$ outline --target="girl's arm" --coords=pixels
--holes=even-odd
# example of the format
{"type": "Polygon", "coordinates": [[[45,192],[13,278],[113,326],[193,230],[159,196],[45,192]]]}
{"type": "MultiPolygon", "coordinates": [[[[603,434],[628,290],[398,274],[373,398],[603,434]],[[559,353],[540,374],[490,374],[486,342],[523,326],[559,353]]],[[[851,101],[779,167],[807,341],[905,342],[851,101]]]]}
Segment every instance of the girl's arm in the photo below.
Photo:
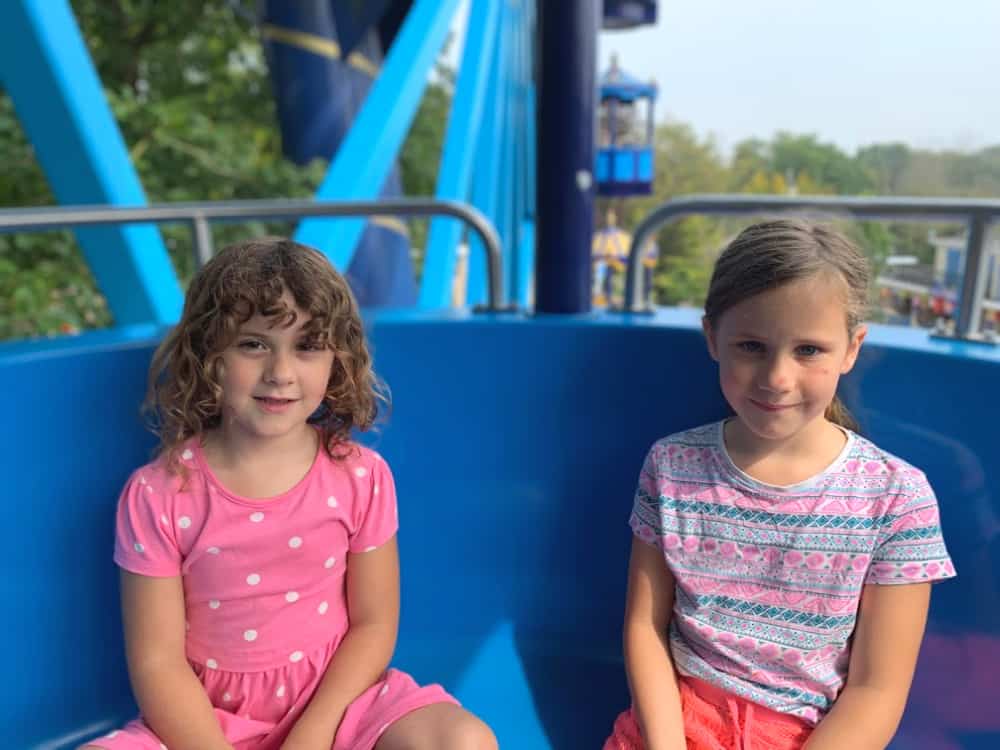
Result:
{"type": "Polygon", "coordinates": [[[399,578],[397,545],[395,537],[373,551],[348,555],[346,585],[350,623],[349,630],[335,652],[313,697],[282,746],[282,750],[329,750],[348,705],[380,678],[389,664],[396,642],[399,614],[399,578]]]}
{"type": "Polygon", "coordinates": [[[806,750],[839,750],[846,747],[855,750],[883,750],[893,737],[903,713],[915,667],[929,607],[930,583],[898,585],[866,585],[862,594],[846,684],[830,712],[820,723],[806,744],[806,750]]]}
{"type": "Polygon", "coordinates": [[[185,611],[182,581],[179,576],[162,578],[139,575],[121,570],[121,594],[128,666],[134,694],[145,721],[165,746],[175,750],[233,750],[225,738],[207,695],[185,657],[185,611]]]}
{"type": "Polygon", "coordinates": [[[675,597],[675,582],[659,550],[633,537],[629,573],[624,629],[624,648],[626,668],[635,710],[646,748],[650,750],[682,750],[686,747],[679,691],[668,641],[668,630],[675,597]]]}

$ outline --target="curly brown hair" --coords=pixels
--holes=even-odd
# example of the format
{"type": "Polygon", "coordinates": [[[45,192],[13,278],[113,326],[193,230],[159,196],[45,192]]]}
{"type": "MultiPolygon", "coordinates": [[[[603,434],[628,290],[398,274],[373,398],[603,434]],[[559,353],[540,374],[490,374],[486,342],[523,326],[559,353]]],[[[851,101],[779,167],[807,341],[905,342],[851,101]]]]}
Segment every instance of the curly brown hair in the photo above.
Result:
{"type": "Polygon", "coordinates": [[[327,258],[315,249],[284,238],[266,237],[228,246],[211,259],[193,278],[187,292],[181,319],[158,347],[152,360],[144,409],[149,427],[160,439],[159,451],[172,471],[179,470],[178,451],[185,441],[219,425],[222,393],[220,382],[222,354],[234,341],[242,325],[256,314],[276,318],[276,325],[292,325],[297,314],[280,299],[286,292],[310,319],[303,333],[335,352],[330,378],[321,406],[309,421],[321,430],[321,441],[331,458],[343,457],[353,429],[367,430],[374,423],[380,403],[388,404],[387,389],[374,373],[358,307],[345,279],[335,270],[327,258]]]}

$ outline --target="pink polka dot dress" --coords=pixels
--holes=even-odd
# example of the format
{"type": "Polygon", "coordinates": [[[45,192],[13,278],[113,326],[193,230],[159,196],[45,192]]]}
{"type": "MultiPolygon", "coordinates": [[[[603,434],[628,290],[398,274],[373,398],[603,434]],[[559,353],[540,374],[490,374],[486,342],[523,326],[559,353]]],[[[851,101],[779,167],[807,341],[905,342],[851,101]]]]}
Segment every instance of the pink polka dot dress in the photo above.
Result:
{"type": "MultiPolygon", "coordinates": [[[[226,738],[238,750],[277,750],[307,704],[349,627],[345,583],[348,554],[364,554],[391,540],[397,529],[396,497],[390,469],[378,453],[354,444],[347,459],[333,460],[321,449],[305,477],[283,495],[265,500],[248,499],[231,493],[218,481],[206,463],[197,440],[192,440],[180,454],[188,478],[168,473],[160,459],[134,472],[120,497],[117,520],[115,562],[135,574],[158,577],[182,576],[187,620],[186,656],[205,688],[226,738]]],[[[370,750],[390,724],[415,709],[435,703],[456,701],[438,685],[420,687],[407,674],[391,669],[348,707],[332,750],[370,750]]],[[[161,749],[161,742],[140,718],[121,729],[87,743],[110,750],[161,749]]]]}

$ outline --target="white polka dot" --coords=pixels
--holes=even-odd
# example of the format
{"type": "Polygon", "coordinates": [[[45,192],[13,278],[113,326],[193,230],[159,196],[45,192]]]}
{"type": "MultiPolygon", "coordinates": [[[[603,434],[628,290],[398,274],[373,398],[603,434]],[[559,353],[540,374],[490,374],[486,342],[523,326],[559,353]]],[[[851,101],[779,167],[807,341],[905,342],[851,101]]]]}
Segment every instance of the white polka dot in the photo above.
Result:
{"type": "Polygon", "coordinates": [[[218,663],[214,658],[210,658],[206,660],[206,667],[210,669],[218,669],[218,663]]]}
{"type": "Polygon", "coordinates": [[[251,629],[247,629],[243,635],[245,640],[249,642],[255,641],[258,635],[257,630],[251,629]]]}
{"type": "Polygon", "coordinates": [[[162,524],[170,526],[169,525],[169,520],[165,514],[162,514],[160,519],[162,524]]]}
{"type": "Polygon", "coordinates": [[[247,576],[246,581],[249,585],[254,586],[260,583],[261,579],[260,575],[256,573],[253,573],[247,576]]]}
{"type": "Polygon", "coordinates": [[[329,606],[327,601],[323,601],[318,606],[317,610],[320,615],[325,615],[328,610],[329,606]]]}
{"type": "Polygon", "coordinates": [[[374,546],[370,546],[365,548],[364,552],[368,552],[373,551],[377,548],[374,546]]]}
{"type": "Polygon", "coordinates": [[[189,516],[183,516],[178,519],[178,524],[179,528],[184,529],[190,528],[192,522],[189,516]]]}
{"type": "Polygon", "coordinates": [[[324,563],[324,567],[328,569],[332,568],[336,562],[335,558],[331,556],[324,563]]]}
{"type": "Polygon", "coordinates": [[[230,693],[226,692],[223,696],[223,700],[229,702],[232,698],[232,697],[230,693]]]}
{"type": "Polygon", "coordinates": [[[151,494],[153,491],[153,490],[152,486],[147,484],[145,487],[146,491],[151,494]]]}
{"type": "Polygon", "coordinates": [[[296,602],[299,598],[299,594],[295,591],[291,591],[285,594],[285,598],[287,602],[292,603],[296,602]]]}
{"type": "Polygon", "coordinates": [[[379,493],[379,485],[376,484],[374,487],[373,492],[374,495],[378,495],[379,493]]]}
{"type": "Polygon", "coordinates": [[[138,542],[134,544],[134,548],[137,553],[143,553],[144,551],[144,547],[140,542],[139,544],[138,542]]]}
{"type": "Polygon", "coordinates": [[[193,453],[190,449],[186,449],[182,452],[181,456],[183,460],[191,460],[193,457],[193,453]]]}
{"type": "Polygon", "coordinates": [[[112,739],[118,736],[119,732],[119,730],[114,730],[109,733],[105,736],[109,739],[112,739]]]}
{"type": "Polygon", "coordinates": [[[213,546],[214,547],[210,547],[206,550],[209,554],[218,555],[221,551],[219,547],[213,546]]]}
{"type": "Polygon", "coordinates": [[[276,692],[276,696],[280,698],[284,696],[285,694],[285,687],[286,686],[282,685],[278,687],[276,692]]]}
{"type": "Polygon", "coordinates": [[[296,549],[302,546],[303,541],[301,537],[298,536],[294,536],[288,540],[288,546],[293,549],[296,549]]]}
{"type": "Polygon", "coordinates": [[[249,518],[251,522],[258,523],[264,520],[264,513],[258,511],[251,514],[249,518]]]}
{"type": "Polygon", "coordinates": [[[160,744],[159,746],[160,750],[168,750],[167,746],[165,744],[161,743],[160,744]]]}
{"type": "Polygon", "coordinates": [[[334,508],[338,507],[338,502],[335,496],[330,495],[327,500],[327,504],[330,508],[334,508]]]}
{"type": "Polygon", "coordinates": [[[289,660],[294,663],[300,661],[304,656],[303,652],[299,651],[294,651],[289,656],[289,660]]]}
{"type": "Polygon", "coordinates": [[[385,696],[389,691],[389,687],[387,683],[383,685],[383,686],[379,692],[379,696],[385,696]]]}
{"type": "Polygon", "coordinates": [[[140,476],[139,480],[141,485],[143,485],[147,484],[147,482],[144,476],[140,476]]]}
{"type": "Polygon", "coordinates": [[[390,724],[386,723],[381,726],[378,731],[378,735],[380,736],[388,729],[389,725],[390,724]]]}
{"type": "Polygon", "coordinates": [[[354,471],[355,475],[360,478],[367,475],[367,470],[363,467],[357,467],[354,471]]]}
{"type": "Polygon", "coordinates": [[[220,601],[214,599],[209,601],[209,607],[214,610],[219,608],[220,606],[220,601]]]}

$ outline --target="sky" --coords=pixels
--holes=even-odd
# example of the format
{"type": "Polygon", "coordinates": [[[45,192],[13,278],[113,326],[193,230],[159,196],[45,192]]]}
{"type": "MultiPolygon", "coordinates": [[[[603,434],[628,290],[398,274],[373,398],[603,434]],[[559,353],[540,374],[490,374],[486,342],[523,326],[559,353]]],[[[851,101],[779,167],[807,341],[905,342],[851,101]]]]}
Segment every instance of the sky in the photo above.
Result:
{"type": "Polygon", "coordinates": [[[724,154],[744,138],[770,138],[777,130],[812,134],[849,152],[873,142],[900,141],[917,148],[971,150],[1000,143],[1000,0],[660,0],[656,27],[601,33],[598,42],[599,69],[606,69],[612,52],[617,51],[621,68],[638,77],[658,82],[657,121],[667,119],[689,123],[701,136],[712,134],[724,154]]]}

